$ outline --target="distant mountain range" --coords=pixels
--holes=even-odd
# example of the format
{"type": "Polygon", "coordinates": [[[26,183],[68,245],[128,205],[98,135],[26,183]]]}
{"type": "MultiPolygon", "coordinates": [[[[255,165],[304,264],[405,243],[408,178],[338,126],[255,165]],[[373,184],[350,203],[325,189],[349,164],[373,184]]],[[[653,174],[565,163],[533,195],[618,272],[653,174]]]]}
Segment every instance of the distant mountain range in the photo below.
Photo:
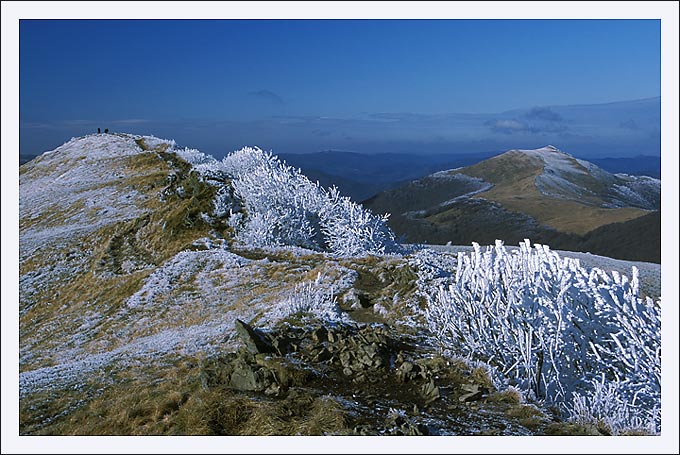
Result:
{"type": "MultiPolygon", "coordinates": [[[[280,154],[279,156],[289,164],[299,168],[313,181],[318,181],[323,187],[337,186],[343,194],[358,202],[365,200],[383,191],[395,188],[414,179],[420,178],[435,172],[470,165],[501,153],[497,151],[483,153],[426,155],[408,154],[370,154],[336,151],[326,151],[317,153],[301,154],[280,154]]],[[[588,160],[609,172],[648,176],[661,178],[661,157],[640,155],[635,157],[613,158],[599,158],[588,160]]],[[[19,164],[22,165],[40,155],[20,154],[19,164]]]]}
{"type": "Polygon", "coordinates": [[[279,157],[291,165],[300,168],[310,179],[319,181],[321,185],[327,187],[335,185],[345,194],[357,201],[362,201],[384,190],[394,188],[409,181],[440,170],[469,165],[494,155],[499,152],[453,155],[425,155],[394,153],[376,154],[367,154],[337,151],[327,151],[310,154],[280,154],[279,157]]]}
{"type": "MultiPolygon", "coordinates": [[[[337,151],[325,151],[311,154],[279,154],[287,163],[301,169],[310,179],[319,181],[321,185],[327,187],[335,185],[345,194],[357,201],[362,201],[371,197],[382,191],[393,189],[405,183],[439,171],[472,165],[486,159],[504,153],[498,150],[484,153],[423,155],[413,154],[367,154],[337,151]]],[[[620,158],[597,158],[588,161],[611,173],[622,173],[660,178],[661,170],[661,158],[657,156],[637,156],[620,158]]]]}
{"type": "Polygon", "coordinates": [[[640,155],[640,156],[624,158],[602,158],[590,159],[591,162],[612,173],[624,173],[634,175],[644,175],[656,178],[661,178],[661,158],[657,156],[646,156],[640,155]]]}
{"type": "Polygon", "coordinates": [[[486,244],[500,238],[513,245],[527,237],[534,242],[550,244],[554,248],[575,251],[586,251],[621,259],[660,262],[660,180],[651,177],[609,173],[591,162],[578,159],[551,146],[533,150],[513,150],[480,162],[471,166],[435,173],[381,193],[365,201],[364,205],[377,213],[391,212],[390,227],[408,242],[438,244],[468,244],[474,241],[486,244]]]}

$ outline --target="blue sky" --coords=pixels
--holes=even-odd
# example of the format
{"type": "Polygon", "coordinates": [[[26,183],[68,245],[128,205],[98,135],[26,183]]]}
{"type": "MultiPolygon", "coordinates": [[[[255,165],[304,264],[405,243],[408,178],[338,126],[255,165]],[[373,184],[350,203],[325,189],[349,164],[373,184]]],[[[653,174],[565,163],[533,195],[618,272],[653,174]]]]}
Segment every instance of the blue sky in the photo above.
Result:
{"type": "Polygon", "coordinates": [[[160,135],[217,155],[251,144],[278,152],[309,152],[329,149],[374,152],[462,153],[556,143],[563,149],[578,143],[574,154],[588,155],[608,145],[621,146],[620,154],[660,154],[658,98],[641,118],[627,112],[604,118],[571,111],[571,116],[530,116],[539,110],[660,97],[660,21],[654,20],[81,20],[21,20],[20,29],[20,153],[38,153],[56,147],[73,136],[104,129],[160,135]],[[535,125],[552,120],[563,125],[535,125]]]}

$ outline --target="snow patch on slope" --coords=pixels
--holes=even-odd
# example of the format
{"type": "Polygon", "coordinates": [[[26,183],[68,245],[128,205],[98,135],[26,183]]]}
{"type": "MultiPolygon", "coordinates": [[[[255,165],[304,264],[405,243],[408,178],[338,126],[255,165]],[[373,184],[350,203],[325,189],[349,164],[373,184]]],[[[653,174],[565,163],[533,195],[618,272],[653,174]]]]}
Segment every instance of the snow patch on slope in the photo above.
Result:
{"type": "Polygon", "coordinates": [[[611,174],[592,163],[584,160],[578,159],[551,146],[533,150],[517,150],[527,155],[541,160],[544,164],[543,172],[535,178],[536,187],[544,195],[556,198],[563,198],[579,200],[585,198],[593,201],[600,200],[602,207],[609,208],[626,207],[630,206],[648,210],[660,210],[660,180],[645,176],[631,176],[623,174],[611,174]]]}

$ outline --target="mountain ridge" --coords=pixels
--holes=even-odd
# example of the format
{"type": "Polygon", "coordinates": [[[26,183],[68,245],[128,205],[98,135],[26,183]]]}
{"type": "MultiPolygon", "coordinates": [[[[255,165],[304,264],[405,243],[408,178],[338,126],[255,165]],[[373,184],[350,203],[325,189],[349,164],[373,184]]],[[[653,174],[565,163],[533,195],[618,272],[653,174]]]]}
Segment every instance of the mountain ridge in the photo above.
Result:
{"type": "MultiPolygon", "coordinates": [[[[365,205],[377,212],[388,212],[392,214],[390,225],[397,234],[405,236],[407,241],[429,243],[468,242],[477,237],[486,243],[500,237],[513,244],[528,235],[561,249],[594,246],[596,255],[604,243],[602,239],[596,242],[586,239],[590,232],[613,223],[626,223],[660,209],[660,181],[651,177],[638,177],[621,174],[610,174],[588,161],[577,159],[550,145],[542,148],[525,150],[519,149],[511,150],[470,166],[436,173],[411,182],[399,188],[381,193],[365,201],[365,205]],[[462,179],[476,179],[473,187],[461,184],[462,179]],[[448,176],[449,180],[446,185],[438,183],[448,176]]],[[[640,246],[629,256],[658,262],[660,254],[655,248],[640,246]]],[[[621,248],[617,253],[619,259],[626,259],[621,248]]]]}

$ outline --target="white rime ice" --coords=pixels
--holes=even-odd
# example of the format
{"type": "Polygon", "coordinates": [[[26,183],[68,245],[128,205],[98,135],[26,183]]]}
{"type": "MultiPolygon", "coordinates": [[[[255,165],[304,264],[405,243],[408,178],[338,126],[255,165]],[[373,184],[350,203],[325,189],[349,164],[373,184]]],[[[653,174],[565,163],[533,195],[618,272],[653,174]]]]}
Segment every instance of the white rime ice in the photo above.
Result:
{"type": "Polygon", "coordinates": [[[297,169],[287,165],[275,156],[258,148],[247,147],[230,154],[220,161],[194,150],[187,149],[177,151],[178,156],[188,161],[205,180],[220,187],[214,205],[216,215],[224,215],[228,209],[230,213],[228,223],[236,232],[235,240],[250,247],[272,247],[291,246],[326,252],[339,256],[359,256],[369,254],[386,254],[401,251],[392,232],[386,225],[387,216],[377,216],[340,194],[336,187],[325,189],[316,182],[312,182],[297,169]],[[225,182],[230,182],[233,194],[224,189],[225,182]]]}
{"type": "Polygon", "coordinates": [[[265,320],[274,321],[281,320],[294,315],[304,316],[307,315],[327,321],[334,322],[350,322],[349,317],[339,308],[333,286],[323,285],[327,278],[319,274],[316,280],[303,282],[297,285],[289,297],[285,299],[273,307],[265,316],[265,320]]]}
{"type": "Polygon", "coordinates": [[[435,283],[428,296],[429,304],[426,314],[430,329],[443,347],[474,360],[486,362],[502,372],[509,382],[535,399],[560,406],[575,419],[584,422],[604,421],[613,432],[633,429],[660,430],[660,301],[639,297],[637,268],[633,267],[631,280],[616,272],[607,273],[596,268],[589,270],[581,267],[578,260],[563,258],[543,244],[531,247],[528,240],[510,254],[500,241],[484,250],[476,243],[472,254],[458,253],[457,266],[445,284],[432,273],[434,267],[422,268],[429,281],[435,283]]]}

